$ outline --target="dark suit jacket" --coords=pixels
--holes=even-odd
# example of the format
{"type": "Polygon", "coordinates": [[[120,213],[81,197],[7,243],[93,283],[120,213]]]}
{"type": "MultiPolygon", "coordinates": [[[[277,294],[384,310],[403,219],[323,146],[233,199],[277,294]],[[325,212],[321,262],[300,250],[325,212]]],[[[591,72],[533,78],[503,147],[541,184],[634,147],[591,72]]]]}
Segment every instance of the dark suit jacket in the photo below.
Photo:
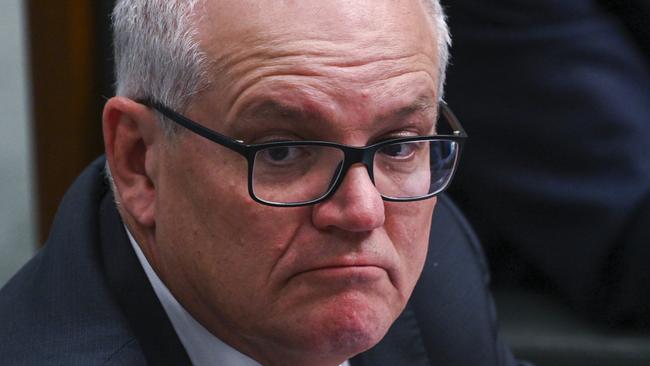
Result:
{"type": "MultiPolygon", "coordinates": [[[[103,159],[97,159],[77,180],[62,201],[46,246],[0,291],[0,364],[7,365],[189,365],[190,361],[130,245],[103,173],[103,159]]],[[[446,198],[440,198],[434,220],[427,266],[409,304],[383,340],[372,349],[354,358],[351,364],[375,366],[381,365],[400,366],[430,365],[447,366],[514,365],[513,358],[498,336],[494,306],[486,287],[487,273],[482,254],[473,234],[459,213],[446,198]]]]}
{"type": "Polygon", "coordinates": [[[555,291],[584,314],[588,311],[600,321],[650,326],[650,269],[650,98],[650,0],[443,0],[447,8],[454,41],[446,98],[471,137],[463,153],[463,161],[451,190],[452,196],[470,219],[487,250],[497,282],[513,282],[525,286],[540,286],[555,291]],[[602,4],[608,4],[618,12],[611,11],[602,4]]]}

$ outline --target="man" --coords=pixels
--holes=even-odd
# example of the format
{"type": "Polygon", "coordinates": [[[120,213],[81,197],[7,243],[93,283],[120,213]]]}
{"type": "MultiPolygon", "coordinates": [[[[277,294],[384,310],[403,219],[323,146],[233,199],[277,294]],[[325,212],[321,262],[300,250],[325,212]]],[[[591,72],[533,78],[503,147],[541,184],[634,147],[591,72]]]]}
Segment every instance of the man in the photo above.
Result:
{"type": "Polygon", "coordinates": [[[102,159],[85,172],[65,198],[46,247],[3,291],[0,302],[0,357],[10,364],[54,364],[337,365],[511,365],[515,361],[496,336],[494,318],[472,238],[447,201],[439,201],[444,212],[432,237],[431,281],[419,284],[420,295],[407,305],[427,257],[430,224],[438,193],[446,187],[454,171],[464,132],[445,107],[438,108],[444,77],[448,38],[439,4],[421,0],[341,1],[211,1],[127,0],[118,2],[114,11],[117,95],[106,103],[103,119],[107,164],[112,178],[112,194],[98,169],[102,159]],[[446,128],[449,134],[432,136],[446,128]]]}

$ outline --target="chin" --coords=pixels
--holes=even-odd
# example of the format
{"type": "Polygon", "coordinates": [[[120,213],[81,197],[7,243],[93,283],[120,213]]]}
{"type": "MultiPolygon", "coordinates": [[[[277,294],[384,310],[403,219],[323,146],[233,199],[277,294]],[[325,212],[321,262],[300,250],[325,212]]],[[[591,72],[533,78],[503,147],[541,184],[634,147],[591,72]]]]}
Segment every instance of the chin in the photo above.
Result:
{"type": "Polygon", "coordinates": [[[376,345],[385,335],[405,305],[396,294],[377,291],[365,291],[357,289],[327,294],[323,291],[300,297],[300,300],[291,302],[282,306],[283,310],[255,325],[263,327],[254,333],[258,335],[248,340],[258,343],[259,360],[271,360],[278,355],[283,355],[281,364],[312,365],[336,365],[376,345]],[[258,338],[259,334],[264,334],[263,340],[258,338]]]}
{"type": "Polygon", "coordinates": [[[334,353],[343,354],[347,358],[362,352],[376,345],[385,335],[400,311],[391,310],[387,303],[370,300],[364,296],[352,297],[341,299],[335,299],[330,303],[323,304],[320,314],[314,314],[313,325],[310,330],[310,334],[313,350],[321,354],[334,353]]]}

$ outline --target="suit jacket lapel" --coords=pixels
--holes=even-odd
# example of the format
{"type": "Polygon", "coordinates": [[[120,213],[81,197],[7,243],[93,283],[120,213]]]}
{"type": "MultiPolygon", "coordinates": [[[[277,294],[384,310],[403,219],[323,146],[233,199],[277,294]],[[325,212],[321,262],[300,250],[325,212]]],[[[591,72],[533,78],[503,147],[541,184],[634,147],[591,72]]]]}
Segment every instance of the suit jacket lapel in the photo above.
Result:
{"type": "Polygon", "coordinates": [[[389,330],[386,336],[375,346],[367,351],[355,356],[350,362],[352,366],[419,366],[430,365],[427,353],[421,339],[418,322],[413,311],[409,304],[389,330]]]}
{"type": "Polygon", "coordinates": [[[154,365],[191,365],[191,362],[174,329],[155,293],[131,246],[114,203],[112,194],[108,193],[104,196],[100,208],[100,230],[103,261],[109,286],[116,297],[126,316],[133,332],[149,364],[154,365]]]}

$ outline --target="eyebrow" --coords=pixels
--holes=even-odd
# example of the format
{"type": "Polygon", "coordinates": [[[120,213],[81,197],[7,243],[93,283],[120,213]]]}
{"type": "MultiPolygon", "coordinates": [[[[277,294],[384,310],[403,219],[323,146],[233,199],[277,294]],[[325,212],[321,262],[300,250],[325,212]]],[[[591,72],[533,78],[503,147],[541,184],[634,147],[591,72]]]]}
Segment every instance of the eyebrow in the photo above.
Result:
{"type": "Polygon", "coordinates": [[[242,116],[242,120],[256,120],[260,119],[269,120],[285,120],[289,121],[296,120],[304,120],[308,119],[321,121],[326,119],[318,112],[309,112],[302,108],[285,104],[275,100],[267,100],[255,106],[250,110],[245,112],[242,116]]]}
{"type": "Polygon", "coordinates": [[[379,116],[379,119],[389,119],[389,120],[405,118],[410,116],[416,113],[421,112],[427,111],[433,109],[437,111],[437,104],[432,101],[429,97],[425,95],[420,95],[414,102],[407,106],[398,109],[384,116],[379,116]]]}

